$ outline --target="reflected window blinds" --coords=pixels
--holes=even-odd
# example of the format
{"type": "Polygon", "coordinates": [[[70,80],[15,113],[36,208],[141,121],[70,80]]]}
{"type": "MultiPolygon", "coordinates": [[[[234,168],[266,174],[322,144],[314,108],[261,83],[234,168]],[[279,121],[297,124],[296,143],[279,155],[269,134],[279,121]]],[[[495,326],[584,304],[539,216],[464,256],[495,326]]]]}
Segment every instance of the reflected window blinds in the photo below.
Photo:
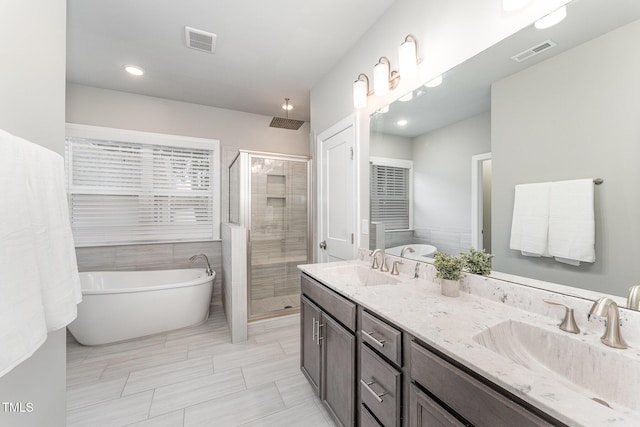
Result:
{"type": "Polygon", "coordinates": [[[403,230],[412,228],[411,217],[411,179],[412,171],[411,167],[405,167],[394,165],[390,165],[380,164],[372,162],[371,165],[370,188],[370,213],[372,222],[383,222],[385,225],[385,230],[403,230]]]}

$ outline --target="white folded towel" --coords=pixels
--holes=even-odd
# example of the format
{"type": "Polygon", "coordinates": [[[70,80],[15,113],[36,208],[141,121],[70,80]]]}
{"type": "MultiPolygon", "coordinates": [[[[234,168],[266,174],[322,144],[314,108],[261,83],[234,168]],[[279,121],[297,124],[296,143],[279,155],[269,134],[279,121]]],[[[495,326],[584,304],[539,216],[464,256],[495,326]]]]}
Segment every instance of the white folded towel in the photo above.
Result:
{"type": "Polygon", "coordinates": [[[76,317],[76,305],[81,299],[80,287],[72,235],[70,227],[64,180],[64,159],[56,153],[0,130],[0,184],[2,199],[0,206],[0,377],[33,354],[46,339],[48,331],[55,330],[65,326],[76,317]]]}
{"type": "Polygon", "coordinates": [[[595,262],[595,225],[594,202],[594,188],[593,179],[581,179],[577,180],[561,181],[552,183],[550,194],[549,227],[549,254],[555,257],[556,261],[577,265],[581,262],[595,262]]]}
{"type": "Polygon", "coordinates": [[[549,194],[552,183],[538,183],[534,184],[523,184],[515,186],[514,206],[511,233],[510,248],[521,251],[523,255],[530,256],[548,256],[549,194]]]}

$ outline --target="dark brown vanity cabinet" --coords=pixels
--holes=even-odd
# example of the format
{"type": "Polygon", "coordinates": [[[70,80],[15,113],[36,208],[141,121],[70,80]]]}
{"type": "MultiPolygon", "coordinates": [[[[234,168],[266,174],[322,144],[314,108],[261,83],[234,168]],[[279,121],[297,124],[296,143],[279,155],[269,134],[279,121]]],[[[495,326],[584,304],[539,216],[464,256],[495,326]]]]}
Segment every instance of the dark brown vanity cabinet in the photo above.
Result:
{"type": "Polygon", "coordinates": [[[520,427],[533,426],[560,426],[564,425],[532,407],[528,408],[516,401],[516,398],[494,384],[484,381],[461,368],[417,342],[412,342],[410,359],[412,384],[410,394],[410,410],[411,426],[460,426],[464,425],[475,426],[516,426],[520,427]]]}
{"type": "Polygon", "coordinates": [[[301,316],[301,369],[317,393],[337,425],[348,427],[355,425],[355,408],[356,352],[355,323],[356,305],[312,279],[302,275],[301,316]]]}

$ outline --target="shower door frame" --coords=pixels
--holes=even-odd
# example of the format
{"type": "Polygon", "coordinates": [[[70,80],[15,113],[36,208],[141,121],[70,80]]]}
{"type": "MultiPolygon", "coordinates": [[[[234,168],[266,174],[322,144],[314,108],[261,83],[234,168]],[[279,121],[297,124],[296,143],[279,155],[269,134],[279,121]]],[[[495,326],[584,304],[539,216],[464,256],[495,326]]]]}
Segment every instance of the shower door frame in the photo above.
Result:
{"type": "Polygon", "coordinates": [[[247,305],[248,321],[253,321],[271,318],[300,312],[300,306],[286,309],[282,309],[254,315],[251,310],[251,295],[252,277],[251,273],[252,267],[251,263],[252,257],[251,208],[252,210],[251,196],[252,174],[251,167],[252,159],[256,158],[287,161],[296,161],[302,163],[306,163],[306,174],[307,184],[306,195],[307,201],[306,250],[307,250],[305,263],[310,263],[312,246],[311,238],[312,222],[312,181],[311,158],[307,156],[293,155],[254,151],[240,150],[239,154],[232,164],[236,161],[240,161],[240,175],[239,179],[240,195],[240,225],[244,226],[247,230],[247,305]]]}

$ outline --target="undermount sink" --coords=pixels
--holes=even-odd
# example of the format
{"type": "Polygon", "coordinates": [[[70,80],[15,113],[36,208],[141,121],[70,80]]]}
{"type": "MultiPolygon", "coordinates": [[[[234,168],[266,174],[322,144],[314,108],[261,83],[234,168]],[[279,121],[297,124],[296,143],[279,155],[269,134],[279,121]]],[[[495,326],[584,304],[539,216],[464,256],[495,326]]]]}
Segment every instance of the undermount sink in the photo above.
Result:
{"type": "Polygon", "coordinates": [[[548,375],[560,381],[565,386],[579,392],[597,402],[615,409],[620,406],[636,411],[640,411],[640,360],[634,349],[621,350],[609,348],[599,343],[596,345],[583,341],[580,336],[574,336],[560,331],[556,332],[529,324],[515,321],[504,321],[472,337],[475,342],[533,372],[548,375]]]}
{"type": "Polygon", "coordinates": [[[378,271],[366,266],[358,265],[341,265],[343,266],[332,267],[331,270],[333,274],[339,275],[340,280],[350,284],[366,286],[387,285],[397,284],[400,280],[396,277],[389,274],[378,271]]]}

